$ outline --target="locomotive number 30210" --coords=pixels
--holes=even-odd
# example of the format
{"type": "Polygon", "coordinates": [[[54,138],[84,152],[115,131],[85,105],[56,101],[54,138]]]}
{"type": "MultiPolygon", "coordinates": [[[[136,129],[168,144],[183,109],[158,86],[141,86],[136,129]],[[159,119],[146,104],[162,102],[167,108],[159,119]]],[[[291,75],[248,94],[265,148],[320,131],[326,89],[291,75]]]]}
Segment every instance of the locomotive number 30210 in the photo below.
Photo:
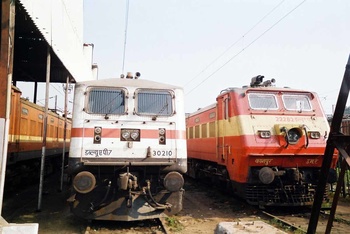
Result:
{"type": "Polygon", "coordinates": [[[172,150],[153,150],[153,156],[172,156],[173,154],[172,150]]]}

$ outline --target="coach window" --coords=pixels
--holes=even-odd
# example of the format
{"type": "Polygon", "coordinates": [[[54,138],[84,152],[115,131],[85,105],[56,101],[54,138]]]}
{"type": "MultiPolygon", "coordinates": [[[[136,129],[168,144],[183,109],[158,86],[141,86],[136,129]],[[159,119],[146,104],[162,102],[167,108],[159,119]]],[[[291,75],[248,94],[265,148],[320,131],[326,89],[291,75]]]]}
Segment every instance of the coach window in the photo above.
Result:
{"type": "Polygon", "coordinates": [[[28,109],[24,108],[22,108],[22,114],[24,115],[28,115],[29,112],[28,109]]]}
{"type": "Polygon", "coordinates": [[[216,122],[210,122],[209,125],[209,137],[216,137],[216,127],[215,129],[216,125],[216,122]]]}
{"type": "Polygon", "coordinates": [[[140,89],[136,91],[136,114],[145,115],[166,116],[170,116],[174,114],[173,102],[172,100],[174,95],[169,91],[165,90],[156,90],[140,89]]]}
{"type": "Polygon", "coordinates": [[[286,95],[282,95],[282,99],[284,104],[285,109],[291,111],[300,111],[298,112],[305,111],[312,111],[311,103],[309,98],[308,96],[303,94],[301,95],[288,95],[284,94],[286,95]]]}
{"type": "Polygon", "coordinates": [[[250,93],[248,94],[248,98],[249,104],[251,109],[258,110],[266,110],[264,111],[271,110],[277,110],[278,108],[276,97],[274,94],[270,94],[254,93],[250,93]]]}
{"type": "Polygon", "coordinates": [[[89,89],[88,94],[86,109],[88,113],[95,114],[119,114],[117,115],[125,114],[125,95],[124,90],[120,89],[112,88],[95,88],[93,87],[89,89]]]}

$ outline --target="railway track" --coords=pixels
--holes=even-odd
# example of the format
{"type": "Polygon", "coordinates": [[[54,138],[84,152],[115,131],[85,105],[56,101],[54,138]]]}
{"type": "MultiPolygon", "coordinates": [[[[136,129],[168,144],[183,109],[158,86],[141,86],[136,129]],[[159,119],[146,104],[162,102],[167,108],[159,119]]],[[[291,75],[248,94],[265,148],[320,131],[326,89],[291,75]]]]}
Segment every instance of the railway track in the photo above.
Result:
{"type": "Polygon", "coordinates": [[[270,223],[274,224],[276,226],[280,226],[282,229],[293,232],[297,231],[299,233],[306,233],[306,229],[301,228],[298,224],[294,223],[291,223],[291,221],[277,215],[272,214],[265,211],[262,211],[262,214],[265,215],[268,220],[270,220],[270,223]]]}
{"type": "MultiPolygon", "coordinates": [[[[294,233],[307,233],[311,211],[308,209],[302,209],[298,211],[296,210],[283,211],[279,210],[279,211],[275,210],[269,211],[261,211],[261,217],[271,224],[278,227],[283,230],[294,233]]],[[[332,233],[347,233],[350,228],[350,221],[339,216],[334,219],[332,229],[332,233]]],[[[320,213],[316,233],[325,233],[326,228],[329,217],[329,214],[324,210],[320,213]]]]}

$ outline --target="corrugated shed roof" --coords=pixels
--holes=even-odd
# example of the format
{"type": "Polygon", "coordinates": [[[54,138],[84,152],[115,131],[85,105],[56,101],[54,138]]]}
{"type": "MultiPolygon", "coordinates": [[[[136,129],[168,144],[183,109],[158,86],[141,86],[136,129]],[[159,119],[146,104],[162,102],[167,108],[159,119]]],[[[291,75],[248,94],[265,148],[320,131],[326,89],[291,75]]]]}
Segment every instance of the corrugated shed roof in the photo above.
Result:
{"type": "Polygon", "coordinates": [[[76,81],[89,80],[93,80],[91,65],[91,62],[84,56],[83,45],[83,0],[54,0],[50,1],[46,0],[20,0],[20,2],[32,20],[47,42],[52,48],[59,59],[76,81]]]}

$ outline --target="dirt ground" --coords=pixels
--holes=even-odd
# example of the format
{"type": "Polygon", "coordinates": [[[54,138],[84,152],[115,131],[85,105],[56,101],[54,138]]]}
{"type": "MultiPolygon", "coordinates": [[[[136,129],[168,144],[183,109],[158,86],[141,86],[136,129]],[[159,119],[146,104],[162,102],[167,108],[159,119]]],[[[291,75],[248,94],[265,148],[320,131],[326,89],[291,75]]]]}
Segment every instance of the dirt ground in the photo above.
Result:
{"type": "Polygon", "coordinates": [[[68,191],[66,190],[62,192],[59,191],[60,184],[55,178],[51,178],[45,182],[43,193],[40,205],[38,199],[38,186],[30,186],[18,193],[12,193],[5,198],[2,215],[8,223],[39,223],[39,234],[49,234],[53,233],[64,234],[77,234],[84,233],[86,229],[85,221],[77,218],[72,214],[70,212],[68,204],[66,200],[68,196],[68,191]]]}
{"type": "MultiPolygon", "coordinates": [[[[75,233],[79,234],[112,233],[147,233],[158,234],[163,233],[156,228],[149,229],[145,228],[143,222],[135,222],[123,228],[119,222],[114,225],[108,224],[108,228],[91,228],[86,229],[87,226],[92,226],[86,221],[78,218],[71,214],[66,200],[68,196],[68,192],[58,192],[55,186],[49,186],[43,195],[41,207],[41,211],[37,212],[38,202],[38,193],[37,188],[31,188],[18,195],[14,195],[6,201],[6,205],[3,210],[3,216],[8,222],[19,223],[39,223],[39,234],[48,234],[53,233],[70,234],[75,233]]],[[[230,197],[223,194],[219,196],[217,192],[211,192],[211,188],[203,187],[186,183],[183,210],[177,215],[161,219],[168,232],[178,234],[187,233],[213,233],[218,223],[225,221],[236,221],[255,220],[259,218],[255,216],[256,211],[243,206],[241,201],[235,204],[230,197]]]]}
{"type": "Polygon", "coordinates": [[[179,214],[164,220],[164,222],[168,224],[166,226],[169,233],[185,234],[192,233],[204,234],[208,233],[213,234],[217,226],[221,222],[230,222],[249,221],[260,220],[260,218],[256,215],[258,211],[241,201],[233,199],[231,195],[223,193],[219,193],[214,191],[216,188],[209,186],[202,185],[198,186],[194,186],[190,184],[187,184],[184,199],[184,208],[179,214]]]}
{"type": "MultiPolygon", "coordinates": [[[[42,208],[40,212],[37,211],[38,200],[37,197],[38,193],[37,188],[28,189],[20,194],[15,194],[10,198],[7,199],[2,213],[4,218],[9,222],[20,223],[39,223],[39,234],[48,234],[52,233],[65,234],[113,234],[117,233],[130,234],[148,233],[153,234],[162,234],[161,229],[156,227],[148,228],[146,223],[141,221],[137,222],[133,222],[125,225],[119,222],[109,222],[105,227],[103,223],[96,228],[85,220],[80,219],[71,214],[66,200],[68,196],[68,192],[57,192],[57,186],[50,186],[45,192],[42,201],[42,208]]],[[[232,195],[221,192],[217,192],[215,187],[195,184],[189,179],[185,185],[185,193],[183,203],[183,210],[175,216],[163,218],[162,221],[169,234],[213,234],[217,226],[220,222],[261,221],[259,210],[248,205],[243,201],[233,198],[232,195]]],[[[350,219],[350,208],[344,203],[338,210],[337,214],[342,217],[350,219]]]]}

